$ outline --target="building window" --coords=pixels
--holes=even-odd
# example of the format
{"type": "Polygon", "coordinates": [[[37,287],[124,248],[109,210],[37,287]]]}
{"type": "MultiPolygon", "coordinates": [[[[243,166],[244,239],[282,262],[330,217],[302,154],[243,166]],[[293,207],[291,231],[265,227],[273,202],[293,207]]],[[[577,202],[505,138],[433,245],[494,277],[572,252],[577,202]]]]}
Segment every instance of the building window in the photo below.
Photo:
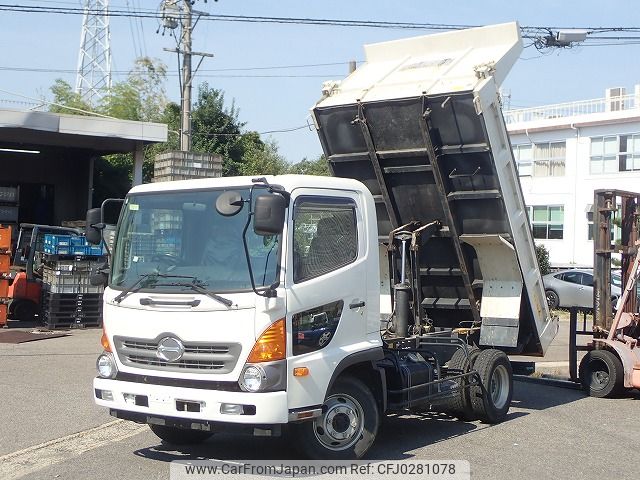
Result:
{"type": "Polygon", "coordinates": [[[529,208],[529,217],[531,220],[534,239],[563,239],[564,210],[562,206],[533,206],[529,208]]]}
{"type": "Polygon", "coordinates": [[[620,136],[620,148],[619,167],[620,171],[635,171],[640,170],[640,134],[634,134],[632,135],[624,135],[620,136]]]}
{"type": "Polygon", "coordinates": [[[513,146],[514,159],[515,158],[519,176],[531,176],[532,174],[533,150],[533,146],[530,144],[524,144],[522,145],[517,145],[513,146]]]}
{"type": "Polygon", "coordinates": [[[539,177],[554,176],[564,176],[565,172],[566,144],[563,140],[562,142],[536,143],[534,150],[534,163],[533,176],[539,177]]]}
{"type": "MultiPolygon", "coordinates": [[[[586,208],[586,212],[588,228],[588,240],[591,241],[594,239],[594,207],[592,204],[588,204],[586,208]]],[[[611,243],[613,244],[621,239],[622,231],[620,227],[614,223],[610,226],[611,238],[611,243]]],[[[616,214],[616,218],[621,218],[621,213],[620,208],[616,214]]]]}
{"type": "Polygon", "coordinates": [[[618,136],[607,136],[605,137],[599,137],[591,138],[590,172],[592,174],[599,174],[614,173],[618,171],[618,162],[617,158],[618,148],[618,136]]]}
{"type": "Polygon", "coordinates": [[[564,176],[565,172],[566,144],[563,140],[562,142],[550,142],[530,144],[515,145],[512,147],[518,170],[519,176],[533,176],[537,177],[560,176],[564,176]]]}

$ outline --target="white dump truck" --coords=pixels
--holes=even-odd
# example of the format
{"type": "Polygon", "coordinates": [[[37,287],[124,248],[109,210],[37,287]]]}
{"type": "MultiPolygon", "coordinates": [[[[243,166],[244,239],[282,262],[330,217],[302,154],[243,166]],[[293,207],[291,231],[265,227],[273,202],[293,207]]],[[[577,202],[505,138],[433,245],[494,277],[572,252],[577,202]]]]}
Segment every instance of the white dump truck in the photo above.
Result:
{"type": "MultiPolygon", "coordinates": [[[[308,457],[334,459],[361,458],[374,443],[384,413],[439,410],[461,418],[496,423],[506,418],[512,396],[512,369],[506,354],[542,355],[557,331],[557,322],[549,314],[517,173],[496,90],[522,49],[518,25],[513,23],[365,46],[366,62],[341,83],[326,83],[312,114],[334,176],[227,177],[140,185],[130,190],[121,209],[109,269],[95,272],[93,282],[105,282],[103,352],[97,360],[98,375],[94,382],[95,401],[116,417],[148,424],[162,440],[177,444],[203,441],[219,431],[244,431],[253,435],[274,436],[286,431],[308,457]]],[[[104,225],[99,208],[87,212],[87,237],[99,242],[104,225]]]]}

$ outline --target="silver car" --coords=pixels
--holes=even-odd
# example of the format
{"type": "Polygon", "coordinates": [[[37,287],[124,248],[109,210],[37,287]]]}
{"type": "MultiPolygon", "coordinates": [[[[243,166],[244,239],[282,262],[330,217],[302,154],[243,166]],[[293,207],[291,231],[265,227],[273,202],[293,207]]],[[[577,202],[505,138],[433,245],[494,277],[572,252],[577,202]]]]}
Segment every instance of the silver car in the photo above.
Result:
{"type": "MultiPolygon", "coordinates": [[[[550,308],[567,307],[573,306],[585,309],[593,309],[593,273],[591,270],[571,269],[556,272],[543,276],[543,281],[547,300],[550,308]]],[[[621,288],[612,283],[611,290],[612,303],[615,306],[621,294],[621,288]]]]}

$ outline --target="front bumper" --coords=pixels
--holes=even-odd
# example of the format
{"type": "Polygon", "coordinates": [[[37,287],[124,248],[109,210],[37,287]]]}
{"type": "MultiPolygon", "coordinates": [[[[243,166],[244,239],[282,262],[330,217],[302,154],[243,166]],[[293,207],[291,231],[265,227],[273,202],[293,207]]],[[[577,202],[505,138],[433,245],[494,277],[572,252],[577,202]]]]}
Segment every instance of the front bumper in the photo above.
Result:
{"type": "Polygon", "coordinates": [[[156,385],[135,383],[109,379],[95,378],[93,383],[94,389],[94,399],[97,405],[120,411],[135,412],[151,416],[167,417],[212,422],[244,424],[284,424],[288,422],[287,396],[285,391],[258,393],[234,392],[156,385]],[[248,407],[243,410],[249,414],[221,414],[221,404],[244,405],[248,407]],[[97,396],[99,390],[101,397],[110,397],[102,392],[110,392],[111,400],[106,400],[97,396]],[[199,411],[194,411],[190,407],[195,405],[199,411]],[[189,405],[189,411],[185,411],[185,405],[189,405]],[[125,394],[129,400],[125,402],[125,394]]]}

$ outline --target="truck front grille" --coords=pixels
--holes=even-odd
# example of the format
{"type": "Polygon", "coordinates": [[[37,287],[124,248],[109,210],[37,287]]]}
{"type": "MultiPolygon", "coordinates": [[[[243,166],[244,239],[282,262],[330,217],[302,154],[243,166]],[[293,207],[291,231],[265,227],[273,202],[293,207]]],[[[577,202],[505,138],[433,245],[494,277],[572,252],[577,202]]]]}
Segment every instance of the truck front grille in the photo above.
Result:
{"type": "Polygon", "coordinates": [[[146,369],[181,372],[198,373],[213,373],[220,374],[232,372],[236,364],[241,350],[241,345],[236,343],[217,344],[201,342],[183,342],[184,348],[184,354],[175,361],[168,361],[158,356],[158,342],[168,335],[163,335],[155,339],[140,339],[115,336],[114,341],[118,357],[123,365],[146,369]]]}

